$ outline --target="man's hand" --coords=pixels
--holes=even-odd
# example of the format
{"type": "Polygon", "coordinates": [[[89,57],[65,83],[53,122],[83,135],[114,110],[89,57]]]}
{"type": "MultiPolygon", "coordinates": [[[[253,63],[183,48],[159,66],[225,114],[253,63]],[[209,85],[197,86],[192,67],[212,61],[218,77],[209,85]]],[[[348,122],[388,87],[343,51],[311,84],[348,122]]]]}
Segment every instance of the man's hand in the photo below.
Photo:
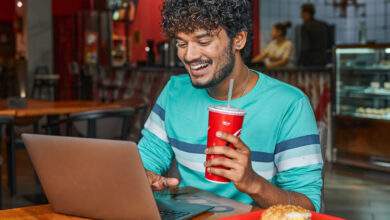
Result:
{"type": "Polygon", "coordinates": [[[151,186],[152,190],[157,191],[159,191],[169,187],[173,187],[178,185],[179,181],[177,178],[167,178],[159,175],[153,172],[146,170],[147,177],[151,186]]]}
{"type": "Polygon", "coordinates": [[[210,173],[228,178],[233,182],[238,190],[245,193],[249,194],[253,194],[259,191],[259,187],[262,185],[258,183],[263,181],[256,181],[261,177],[256,174],[252,168],[251,161],[251,153],[248,147],[242,142],[240,138],[230,134],[222,132],[217,132],[216,136],[221,139],[225,140],[233,145],[236,149],[231,148],[226,146],[218,146],[205,149],[207,154],[217,154],[226,156],[227,158],[222,157],[216,158],[205,163],[205,165],[210,173]],[[213,166],[223,166],[228,169],[216,168],[213,166]]]}

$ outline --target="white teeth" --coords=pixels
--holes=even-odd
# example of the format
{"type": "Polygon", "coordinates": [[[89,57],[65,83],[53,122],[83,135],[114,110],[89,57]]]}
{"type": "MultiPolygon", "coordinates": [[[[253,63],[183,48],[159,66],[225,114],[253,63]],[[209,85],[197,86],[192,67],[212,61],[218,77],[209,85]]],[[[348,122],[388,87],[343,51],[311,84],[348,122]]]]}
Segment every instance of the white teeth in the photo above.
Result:
{"type": "Polygon", "coordinates": [[[204,68],[208,66],[208,64],[199,64],[197,65],[190,65],[191,69],[194,70],[200,70],[198,69],[204,68]]]}

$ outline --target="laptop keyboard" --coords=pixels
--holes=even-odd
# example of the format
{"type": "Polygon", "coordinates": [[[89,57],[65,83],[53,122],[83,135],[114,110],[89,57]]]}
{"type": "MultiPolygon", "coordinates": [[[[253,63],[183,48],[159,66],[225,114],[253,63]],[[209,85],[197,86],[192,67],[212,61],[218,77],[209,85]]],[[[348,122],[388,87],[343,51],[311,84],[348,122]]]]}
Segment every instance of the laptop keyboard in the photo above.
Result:
{"type": "Polygon", "coordinates": [[[160,212],[160,217],[161,215],[162,219],[175,219],[183,217],[190,214],[189,212],[185,212],[179,211],[171,210],[165,209],[167,210],[162,210],[158,211],[160,212]]]}

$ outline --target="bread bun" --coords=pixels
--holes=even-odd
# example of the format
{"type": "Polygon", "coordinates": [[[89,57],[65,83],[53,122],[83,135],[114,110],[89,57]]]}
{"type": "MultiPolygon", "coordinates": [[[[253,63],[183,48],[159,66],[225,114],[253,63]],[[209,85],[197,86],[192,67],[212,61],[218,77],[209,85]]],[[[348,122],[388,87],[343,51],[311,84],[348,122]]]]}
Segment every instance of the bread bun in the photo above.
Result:
{"type": "Polygon", "coordinates": [[[303,208],[299,206],[289,205],[274,205],[265,210],[262,214],[262,216],[261,220],[309,220],[311,219],[311,215],[310,211],[303,208]]]}

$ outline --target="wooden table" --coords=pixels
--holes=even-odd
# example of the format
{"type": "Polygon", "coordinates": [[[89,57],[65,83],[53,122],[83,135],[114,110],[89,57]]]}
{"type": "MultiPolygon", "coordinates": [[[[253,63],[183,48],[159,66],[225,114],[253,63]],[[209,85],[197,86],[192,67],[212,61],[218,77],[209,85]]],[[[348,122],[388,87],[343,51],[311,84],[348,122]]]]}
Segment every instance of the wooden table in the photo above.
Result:
{"type": "Polygon", "coordinates": [[[12,209],[4,210],[0,211],[0,219],[14,220],[18,219],[25,220],[39,220],[43,219],[48,220],[66,220],[75,220],[86,219],[84,218],[83,218],[68,216],[54,213],[54,212],[50,206],[51,205],[41,205],[39,206],[33,206],[21,208],[12,209]]]}
{"type": "MultiPolygon", "coordinates": [[[[56,101],[34,100],[27,100],[27,107],[18,109],[12,108],[7,108],[5,100],[0,100],[0,115],[5,115],[17,117],[32,117],[48,115],[57,115],[68,114],[87,111],[94,110],[116,108],[125,107],[124,103],[120,102],[109,103],[105,103],[93,101],[82,101],[78,100],[64,101],[56,101]]],[[[132,103],[139,104],[140,101],[136,100],[132,103]]]]}
{"type": "MultiPolygon", "coordinates": [[[[8,108],[6,100],[0,100],[0,116],[10,116],[15,118],[15,125],[34,125],[34,133],[39,133],[39,128],[37,123],[42,116],[47,116],[48,122],[56,120],[61,115],[90,111],[95,110],[111,109],[115,109],[123,107],[131,107],[136,108],[145,105],[145,100],[138,98],[128,100],[115,102],[113,103],[106,103],[94,101],[75,100],[65,101],[55,101],[37,100],[31,99],[27,100],[27,106],[24,108],[8,108]]],[[[14,181],[11,181],[10,185],[15,185],[9,187],[12,189],[16,188],[14,181]]],[[[10,154],[10,158],[14,157],[13,149],[8,149],[8,151],[12,151],[10,154]]],[[[9,173],[14,173],[13,168],[10,168],[9,173]]],[[[14,163],[12,158],[9,164],[14,163]]],[[[13,193],[13,190],[10,192],[13,193]]]]}
{"type": "MultiPolygon", "coordinates": [[[[41,205],[39,206],[33,206],[21,208],[2,210],[0,212],[0,219],[15,220],[43,220],[41,219],[48,220],[85,220],[86,218],[75,217],[66,215],[58,214],[53,211],[50,205],[41,205]]],[[[205,213],[200,215],[193,219],[199,220],[206,219],[211,216],[212,216],[212,213],[205,213]]]]}
{"type": "Polygon", "coordinates": [[[33,124],[37,121],[44,116],[48,116],[49,121],[54,118],[60,115],[69,114],[94,110],[113,109],[124,107],[131,107],[135,108],[145,106],[145,101],[140,98],[135,98],[128,100],[124,100],[111,103],[106,103],[94,101],[77,100],[61,101],[31,100],[27,100],[27,108],[8,108],[6,100],[0,100],[0,116],[10,116],[15,117],[15,123],[18,125],[26,125],[33,124]]]}
{"type": "Polygon", "coordinates": [[[6,102],[5,100],[0,100],[0,116],[15,116],[16,112],[16,110],[15,109],[11,109],[7,107],[6,102]]]}

